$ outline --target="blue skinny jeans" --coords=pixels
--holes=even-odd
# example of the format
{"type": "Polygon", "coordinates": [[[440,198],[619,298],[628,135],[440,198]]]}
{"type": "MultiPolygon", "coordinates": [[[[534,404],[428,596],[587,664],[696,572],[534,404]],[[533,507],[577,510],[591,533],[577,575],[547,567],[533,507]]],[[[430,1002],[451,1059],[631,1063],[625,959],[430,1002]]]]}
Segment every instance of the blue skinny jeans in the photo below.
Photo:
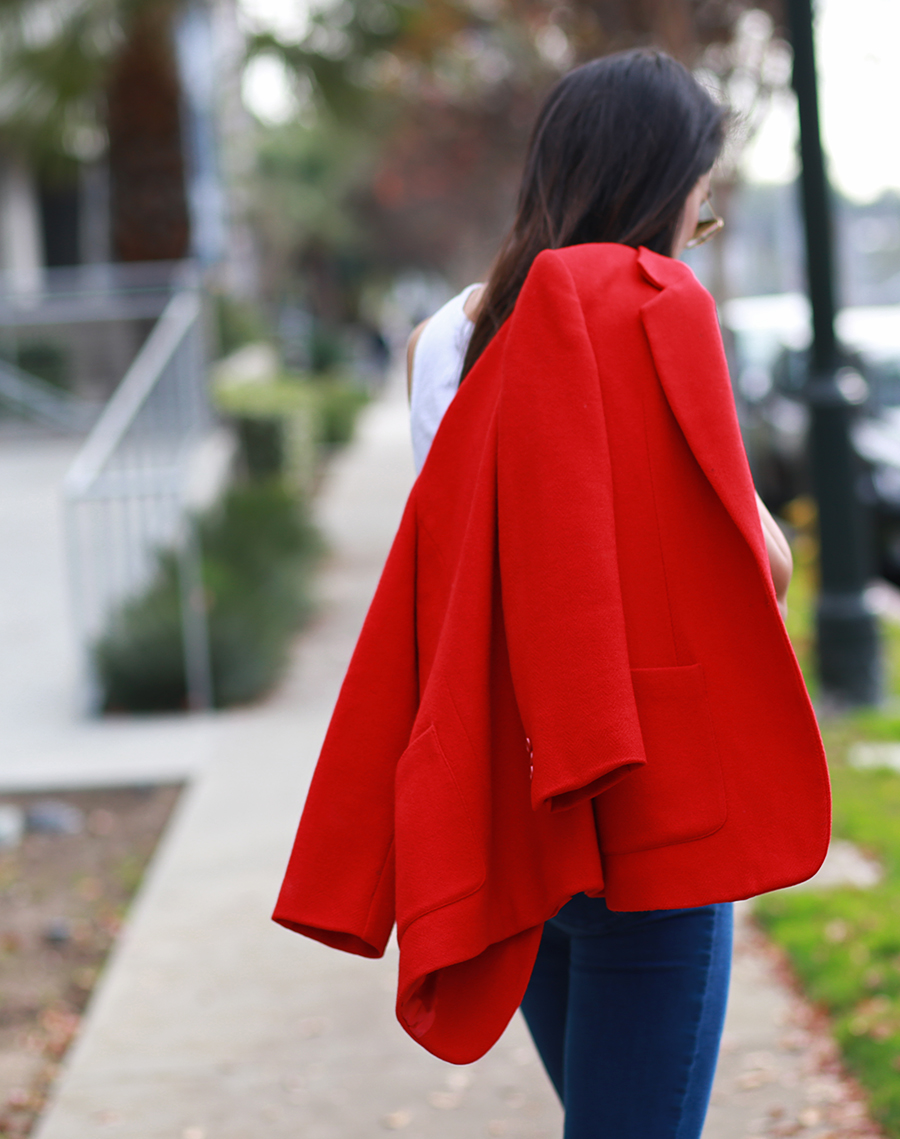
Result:
{"type": "Polygon", "coordinates": [[[545,926],[534,970],[521,1007],[528,1027],[565,1110],[564,1139],[699,1139],[707,1110],[725,1013],[731,962],[733,919],[731,903],[696,908],[623,913],[609,911],[603,899],[580,894],[571,899],[545,926]]]}

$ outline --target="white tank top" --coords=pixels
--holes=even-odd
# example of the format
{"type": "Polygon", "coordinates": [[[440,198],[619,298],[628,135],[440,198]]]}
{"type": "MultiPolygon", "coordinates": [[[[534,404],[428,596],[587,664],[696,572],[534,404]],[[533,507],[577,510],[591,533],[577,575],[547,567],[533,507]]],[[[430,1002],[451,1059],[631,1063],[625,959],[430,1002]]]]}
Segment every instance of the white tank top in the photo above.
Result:
{"type": "Polygon", "coordinates": [[[470,294],[479,287],[477,283],[469,286],[449,301],[429,319],[417,342],[413,356],[410,416],[415,468],[417,474],[421,471],[437,429],[459,386],[464,358],[474,325],[464,312],[464,305],[470,294]]]}

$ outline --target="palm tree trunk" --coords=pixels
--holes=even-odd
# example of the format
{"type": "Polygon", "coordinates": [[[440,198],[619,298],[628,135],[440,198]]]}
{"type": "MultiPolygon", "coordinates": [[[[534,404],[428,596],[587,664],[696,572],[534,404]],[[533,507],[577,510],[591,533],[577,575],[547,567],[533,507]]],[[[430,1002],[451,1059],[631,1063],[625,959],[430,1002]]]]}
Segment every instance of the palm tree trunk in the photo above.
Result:
{"type": "Polygon", "coordinates": [[[189,255],[190,239],[181,132],[181,93],[172,35],[175,6],[167,2],[142,5],[134,15],[128,39],[114,67],[107,91],[113,251],[118,261],[177,260],[189,255]]]}

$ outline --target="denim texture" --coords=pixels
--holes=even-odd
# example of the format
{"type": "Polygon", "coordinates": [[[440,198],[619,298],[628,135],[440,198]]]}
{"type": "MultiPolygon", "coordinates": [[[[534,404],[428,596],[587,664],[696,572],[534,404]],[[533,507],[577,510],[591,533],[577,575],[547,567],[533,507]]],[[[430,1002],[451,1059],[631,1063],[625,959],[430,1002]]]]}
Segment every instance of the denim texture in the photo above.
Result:
{"type": "Polygon", "coordinates": [[[537,959],[522,1007],[530,1031],[565,1110],[564,1139],[699,1139],[709,1101],[726,1007],[732,948],[733,916],[731,903],[684,909],[612,913],[603,899],[578,894],[545,926],[537,959]]]}

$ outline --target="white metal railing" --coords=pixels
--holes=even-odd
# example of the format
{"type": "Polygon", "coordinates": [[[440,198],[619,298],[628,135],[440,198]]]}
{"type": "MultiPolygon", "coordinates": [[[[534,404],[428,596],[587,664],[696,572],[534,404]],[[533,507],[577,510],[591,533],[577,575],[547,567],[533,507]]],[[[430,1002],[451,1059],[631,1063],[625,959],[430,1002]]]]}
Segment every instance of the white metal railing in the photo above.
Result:
{"type": "Polygon", "coordinates": [[[12,273],[0,271],[0,327],[31,328],[44,325],[61,325],[155,318],[159,317],[171,297],[179,291],[196,285],[196,266],[188,260],[175,262],[103,263],[41,269],[33,281],[23,282],[12,273]]]}
{"type": "Polygon", "coordinates": [[[74,396],[32,375],[5,361],[0,360],[0,407],[52,429],[67,432],[86,432],[98,416],[100,406],[74,396]]]}
{"type": "Polygon", "coordinates": [[[91,661],[92,649],[122,605],[145,589],[158,571],[160,551],[172,548],[178,555],[182,628],[189,707],[198,710],[212,705],[212,687],[199,546],[187,500],[192,454],[214,424],[206,390],[206,361],[200,293],[184,290],[171,299],[71,466],[63,483],[72,596],[77,630],[88,666],[91,705],[97,706],[97,686],[91,661]]]}

